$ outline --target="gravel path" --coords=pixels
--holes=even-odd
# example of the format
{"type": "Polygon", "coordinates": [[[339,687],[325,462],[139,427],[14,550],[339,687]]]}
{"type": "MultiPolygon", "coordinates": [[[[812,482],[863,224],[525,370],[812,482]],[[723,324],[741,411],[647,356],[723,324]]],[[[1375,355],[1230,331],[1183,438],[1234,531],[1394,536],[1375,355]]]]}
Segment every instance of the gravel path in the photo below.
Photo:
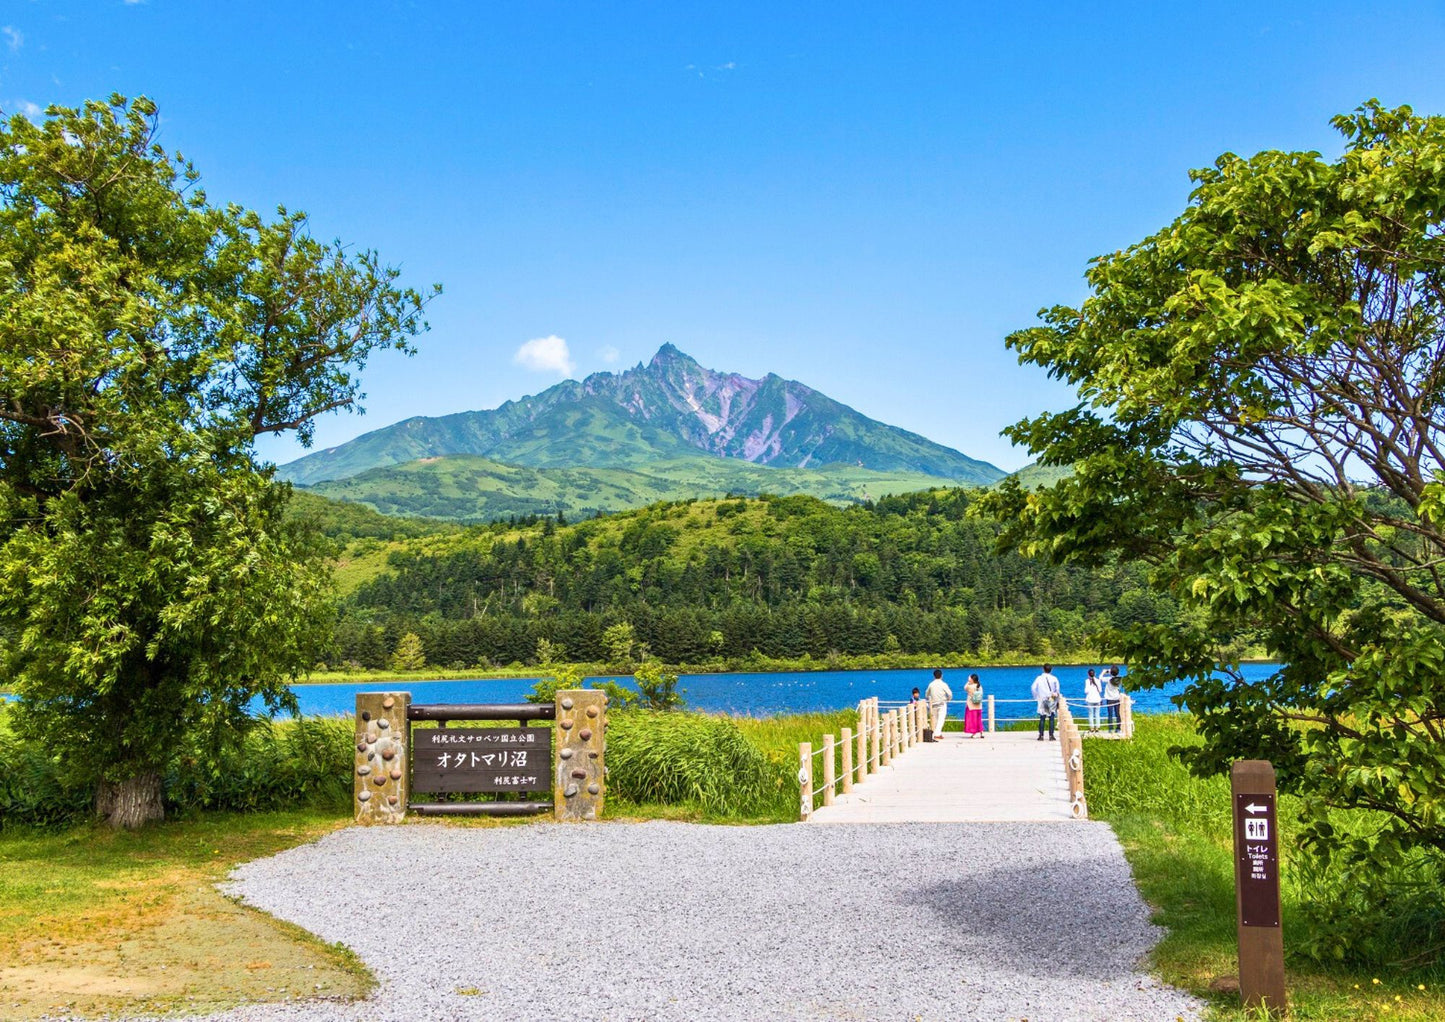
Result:
{"type": "Polygon", "coordinates": [[[957,1020],[1166,1020],[1199,1018],[1199,1002],[1144,975],[1138,964],[1159,936],[1132,884],[1120,847],[1107,826],[1097,823],[720,827],[656,822],[643,824],[551,825],[483,829],[427,825],[346,829],[317,842],[239,867],[227,889],[247,902],[355,950],[382,981],[376,997],[354,1005],[303,1003],[243,1007],[214,1017],[231,1022],[304,1019],[331,1022],[450,1020],[957,1020]]]}

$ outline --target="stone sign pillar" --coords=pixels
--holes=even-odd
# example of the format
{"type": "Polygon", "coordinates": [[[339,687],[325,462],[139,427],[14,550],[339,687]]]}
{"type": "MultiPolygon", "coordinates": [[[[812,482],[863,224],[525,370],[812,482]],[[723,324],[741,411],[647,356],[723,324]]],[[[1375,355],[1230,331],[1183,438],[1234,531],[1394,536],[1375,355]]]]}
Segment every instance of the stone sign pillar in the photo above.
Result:
{"type": "Polygon", "coordinates": [[[407,807],[409,783],[408,770],[409,730],[407,714],[411,694],[404,692],[357,693],[356,700],[355,763],[353,776],[354,818],[359,824],[398,823],[404,819],[407,807]]]}
{"type": "Polygon", "coordinates": [[[553,793],[555,819],[559,821],[581,821],[596,820],[602,818],[606,781],[605,755],[606,693],[593,690],[563,690],[556,693],[553,793]]]}

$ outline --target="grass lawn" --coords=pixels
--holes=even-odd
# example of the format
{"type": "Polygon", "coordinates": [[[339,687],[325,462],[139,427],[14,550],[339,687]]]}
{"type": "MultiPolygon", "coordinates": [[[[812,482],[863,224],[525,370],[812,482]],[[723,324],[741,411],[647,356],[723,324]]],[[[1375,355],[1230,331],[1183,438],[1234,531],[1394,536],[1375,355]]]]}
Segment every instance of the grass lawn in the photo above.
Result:
{"type": "MultiPolygon", "coordinates": [[[[1085,747],[1085,778],[1091,818],[1110,822],[1123,845],[1141,894],[1154,910],[1154,920],[1169,930],[1154,955],[1157,972],[1165,980],[1212,1000],[1211,1017],[1220,1020],[1246,1020],[1237,996],[1217,990],[1237,974],[1232,837],[1228,778],[1195,779],[1166,752],[1170,746],[1198,742],[1188,715],[1136,716],[1136,736],[1133,742],[1088,742],[1085,747]]],[[[1301,904],[1314,893],[1306,889],[1296,848],[1298,800],[1281,795],[1279,808],[1284,934],[1291,1019],[1302,1022],[1317,1020],[1437,1020],[1445,1018],[1445,970],[1409,971],[1385,968],[1365,971],[1322,966],[1291,950],[1308,934],[1301,904]]],[[[1401,959],[1421,948],[1400,948],[1401,959]]]]}
{"type": "Polygon", "coordinates": [[[212,1009],[246,1001],[274,1001],[296,996],[354,998],[366,995],[374,981],[349,951],[324,944],[298,928],[239,905],[219,894],[214,885],[236,864],[314,839],[350,821],[331,814],[299,813],[217,814],[124,834],[85,826],[54,832],[8,830],[0,834],[0,943],[7,951],[0,969],[0,1018],[28,1019],[59,1012],[92,1015],[124,1008],[127,1012],[212,1009]]]}

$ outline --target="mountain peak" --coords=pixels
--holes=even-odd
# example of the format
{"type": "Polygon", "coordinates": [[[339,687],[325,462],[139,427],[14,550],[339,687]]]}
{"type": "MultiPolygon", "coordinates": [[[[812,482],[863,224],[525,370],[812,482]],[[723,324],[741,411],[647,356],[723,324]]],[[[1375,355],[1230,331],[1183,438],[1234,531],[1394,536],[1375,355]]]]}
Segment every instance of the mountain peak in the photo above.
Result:
{"type": "Polygon", "coordinates": [[[539,394],[506,403],[496,410],[408,420],[282,467],[277,477],[305,484],[351,476],[371,468],[446,455],[473,454],[510,464],[534,467],[623,467],[700,452],[759,465],[802,468],[838,464],[887,471],[909,471],[953,481],[991,482],[1003,475],[998,469],[912,433],[873,420],[803,384],[769,373],[760,379],[706,368],[671,342],[662,344],[648,364],[618,373],[594,373],[581,382],[564,381],[539,394]]]}
{"type": "Polygon", "coordinates": [[[662,345],[650,361],[649,365],[654,366],[672,363],[682,363],[694,365],[699,365],[691,356],[682,351],[671,342],[667,342],[662,345]]]}

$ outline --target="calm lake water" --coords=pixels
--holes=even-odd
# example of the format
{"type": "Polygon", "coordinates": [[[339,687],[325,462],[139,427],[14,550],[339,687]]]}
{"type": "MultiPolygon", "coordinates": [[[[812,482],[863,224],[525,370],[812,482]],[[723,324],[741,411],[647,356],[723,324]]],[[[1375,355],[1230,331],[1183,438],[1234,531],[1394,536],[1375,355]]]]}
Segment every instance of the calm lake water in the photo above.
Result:
{"type": "MultiPolygon", "coordinates": [[[[913,687],[925,689],[931,678],[931,669],[906,670],[699,674],[682,676],[679,686],[691,710],[755,716],[852,708],[862,699],[877,696],[883,701],[906,701],[913,687]]],[[[298,685],[294,689],[303,715],[353,714],[355,694],[362,691],[407,690],[418,703],[521,703],[537,679],[514,678],[357,684],[298,685]]],[[[1028,689],[1039,672],[1037,667],[949,668],[943,675],[960,700],[967,675],[976,670],[987,694],[996,696],[998,718],[1029,716],[1033,712],[1028,689]],[[1020,700],[1013,705],[1003,700],[1020,700]]],[[[1136,713],[1174,712],[1170,697],[1183,690],[1181,685],[1163,689],[1132,692],[1136,713]]],[[[1064,695],[1082,702],[1087,667],[1056,667],[1064,695]]],[[[1265,678],[1276,669],[1272,664],[1249,664],[1243,668],[1246,679],[1265,678]]],[[[629,685],[631,678],[608,678],[629,685]]]]}

